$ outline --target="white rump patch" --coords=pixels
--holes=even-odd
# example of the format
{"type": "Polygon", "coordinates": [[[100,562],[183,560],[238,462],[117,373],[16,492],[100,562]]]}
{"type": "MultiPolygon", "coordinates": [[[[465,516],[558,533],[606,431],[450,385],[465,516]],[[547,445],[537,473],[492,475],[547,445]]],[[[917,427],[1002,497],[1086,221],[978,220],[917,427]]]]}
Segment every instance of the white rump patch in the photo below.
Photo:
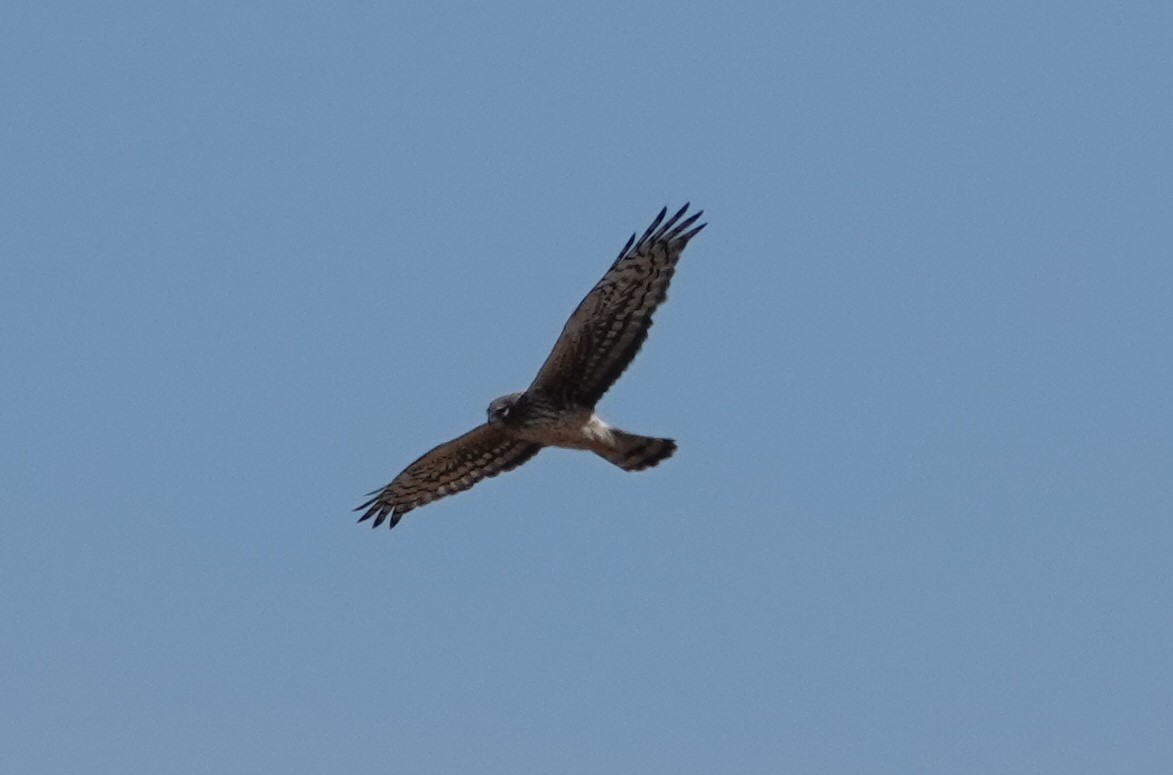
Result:
{"type": "Polygon", "coordinates": [[[609,443],[613,442],[612,426],[610,426],[593,413],[583,428],[584,434],[589,438],[609,443]]]}

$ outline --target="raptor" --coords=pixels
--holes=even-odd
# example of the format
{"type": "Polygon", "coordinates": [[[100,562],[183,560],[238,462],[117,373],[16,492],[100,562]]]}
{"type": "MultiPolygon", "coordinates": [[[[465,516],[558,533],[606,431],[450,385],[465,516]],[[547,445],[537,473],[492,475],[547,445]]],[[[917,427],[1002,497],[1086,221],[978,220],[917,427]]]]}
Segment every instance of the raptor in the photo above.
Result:
{"type": "Polygon", "coordinates": [[[634,359],[647,337],[655,310],[664,301],[678,261],[686,245],[706,224],[696,225],[702,211],[687,215],[688,203],[671,217],[664,208],[639,238],[633,234],[603,277],[583,299],[568,320],[547,359],[528,389],[492,400],[488,408],[486,422],[459,437],[435,447],[407,467],[386,486],[369,494],[374,496],[354,510],[364,512],[358,522],[373,519],[373,528],[387,521],[392,529],[411,510],[443,497],[468,489],[480,481],[517,467],[534,457],[544,446],[592,451],[625,471],[640,471],[656,465],[676,452],[674,440],[634,434],[609,426],[595,414],[595,405],[634,359]]]}

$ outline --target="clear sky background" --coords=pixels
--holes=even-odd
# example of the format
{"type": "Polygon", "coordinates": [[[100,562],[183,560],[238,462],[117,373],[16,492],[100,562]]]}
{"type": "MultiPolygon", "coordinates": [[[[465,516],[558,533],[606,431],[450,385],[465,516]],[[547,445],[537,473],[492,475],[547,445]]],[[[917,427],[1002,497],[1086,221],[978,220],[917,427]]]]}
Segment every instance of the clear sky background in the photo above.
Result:
{"type": "Polygon", "coordinates": [[[1173,13],[1170,3],[601,3],[9,3],[0,30],[0,513],[0,771],[15,773],[621,772],[1168,773],[1173,767],[1173,13]],[[643,354],[599,407],[611,423],[680,440],[677,457],[646,474],[625,474],[590,454],[548,450],[522,469],[410,514],[394,532],[355,525],[351,508],[425,450],[479,423],[491,398],[526,387],[570,312],[633,231],[689,199],[711,224],[690,246],[643,354]]]}

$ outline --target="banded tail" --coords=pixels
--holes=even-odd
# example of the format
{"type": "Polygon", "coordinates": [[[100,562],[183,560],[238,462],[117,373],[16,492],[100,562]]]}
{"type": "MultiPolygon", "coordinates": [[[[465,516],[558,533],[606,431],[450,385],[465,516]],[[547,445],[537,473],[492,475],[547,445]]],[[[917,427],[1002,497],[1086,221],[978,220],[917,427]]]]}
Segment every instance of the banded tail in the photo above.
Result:
{"type": "Polygon", "coordinates": [[[671,456],[676,450],[676,443],[673,439],[651,437],[628,433],[617,429],[609,429],[612,443],[608,450],[599,452],[600,456],[617,466],[627,471],[640,471],[654,466],[671,456]]]}

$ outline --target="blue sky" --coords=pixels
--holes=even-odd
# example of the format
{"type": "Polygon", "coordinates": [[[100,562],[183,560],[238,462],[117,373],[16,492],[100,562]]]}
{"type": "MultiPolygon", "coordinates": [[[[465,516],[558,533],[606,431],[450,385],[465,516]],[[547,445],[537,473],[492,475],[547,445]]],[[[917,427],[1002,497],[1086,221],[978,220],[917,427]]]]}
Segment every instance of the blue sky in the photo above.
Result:
{"type": "Polygon", "coordinates": [[[209,4],[14,4],[1,27],[0,260],[0,770],[25,773],[382,772],[1168,772],[1173,770],[1173,354],[1173,51],[1168,3],[651,3],[209,4]],[[356,526],[350,509],[426,449],[479,423],[490,399],[528,385],[567,316],[633,230],[686,199],[705,210],[709,226],[690,246],[643,354],[599,408],[613,424],[679,440],[675,458],[647,474],[628,475],[587,454],[548,450],[522,469],[411,514],[392,532],[356,526]]]}

